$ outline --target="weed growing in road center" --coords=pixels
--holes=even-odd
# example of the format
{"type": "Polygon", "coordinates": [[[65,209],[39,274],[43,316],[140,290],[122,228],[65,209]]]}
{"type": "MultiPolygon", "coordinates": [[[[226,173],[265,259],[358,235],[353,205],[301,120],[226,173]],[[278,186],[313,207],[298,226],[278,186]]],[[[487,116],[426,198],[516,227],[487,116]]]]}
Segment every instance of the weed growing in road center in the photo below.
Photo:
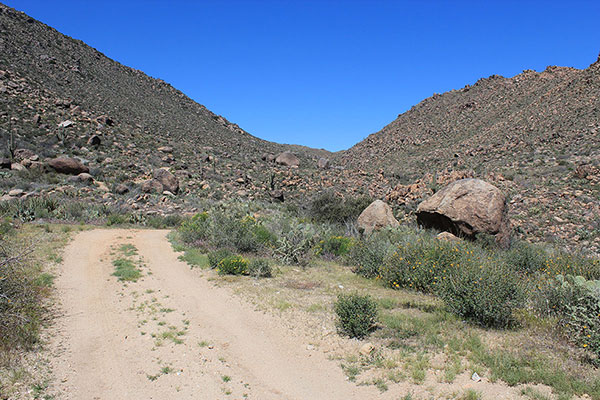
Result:
{"type": "Polygon", "coordinates": [[[134,282],[138,280],[141,276],[141,272],[133,262],[128,259],[120,258],[113,261],[113,265],[115,266],[115,270],[112,275],[118,277],[119,281],[130,281],[134,282]]]}

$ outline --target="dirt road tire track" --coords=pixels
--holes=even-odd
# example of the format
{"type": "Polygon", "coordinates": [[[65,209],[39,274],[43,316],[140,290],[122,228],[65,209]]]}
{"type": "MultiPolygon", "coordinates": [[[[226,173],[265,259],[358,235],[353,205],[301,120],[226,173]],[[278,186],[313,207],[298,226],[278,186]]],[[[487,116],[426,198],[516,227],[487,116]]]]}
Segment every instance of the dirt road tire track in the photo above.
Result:
{"type": "Polygon", "coordinates": [[[251,305],[230,294],[226,289],[217,288],[179,260],[166,239],[167,230],[98,230],[79,232],[66,249],[61,272],[57,285],[64,316],[58,320],[59,332],[56,339],[61,355],[53,362],[60,398],[71,399],[234,399],[246,397],[252,399],[365,399],[386,397],[373,387],[360,387],[348,381],[337,364],[318,351],[307,349],[308,339],[284,327],[277,317],[256,311],[251,305]],[[189,328],[183,338],[185,343],[155,346],[150,335],[141,333],[140,318],[132,306],[145,291],[156,293],[152,301],[160,301],[175,312],[160,318],[170,318],[169,324],[177,323],[176,318],[188,320],[189,328]],[[134,244],[146,263],[144,279],[125,286],[112,277],[111,248],[126,243],[134,244]],[[169,363],[176,372],[150,381],[149,376],[160,369],[161,363],[169,363]],[[211,340],[212,348],[197,346],[202,340],[211,340]],[[225,382],[225,375],[231,378],[231,382],[225,382]]]}

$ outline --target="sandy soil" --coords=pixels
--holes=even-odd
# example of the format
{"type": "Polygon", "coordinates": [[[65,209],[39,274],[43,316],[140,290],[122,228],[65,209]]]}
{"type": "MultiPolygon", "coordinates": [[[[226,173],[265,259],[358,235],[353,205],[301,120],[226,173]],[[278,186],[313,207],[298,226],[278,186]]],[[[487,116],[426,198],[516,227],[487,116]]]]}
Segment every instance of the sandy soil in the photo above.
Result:
{"type": "MultiPolygon", "coordinates": [[[[405,381],[390,385],[388,390],[382,392],[372,384],[362,385],[349,381],[340,366],[340,355],[357,354],[362,342],[337,336],[331,318],[316,319],[301,311],[273,312],[254,301],[250,285],[259,285],[256,281],[230,279],[223,277],[213,280],[214,272],[192,269],[177,257],[166,237],[168,230],[148,230],[98,229],[78,233],[67,247],[57,281],[60,314],[54,328],[51,393],[58,399],[308,399],[400,399],[409,394],[412,399],[461,398],[468,389],[476,390],[482,400],[523,398],[520,387],[509,387],[501,382],[491,382],[485,378],[480,382],[472,382],[469,372],[462,373],[451,383],[444,383],[439,377],[441,371],[429,371],[423,384],[418,385],[405,381]],[[131,243],[139,252],[130,258],[139,262],[143,277],[136,282],[122,283],[115,276],[112,261],[122,256],[118,248],[131,243]]],[[[281,290],[272,293],[266,285],[264,292],[275,300],[281,290]]],[[[540,392],[549,395],[548,388],[537,386],[540,392]]],[[[314,295],[311,302],[324,300],[314,295]]]]}
{"type": "Polygon", "coordinates": [[[381,398],[381,394],[374,386],[358,386],[348,381],[337,364],[308,345],[308,339],[286,328],[276,317],[254,310],[252,306],[231,295],[226,289],[216,287],[178,260],[166,238],[167,231],[133,230],[94,230],[79,233],[66,249],[61,273],[57,283],[64,317],[59,318],[56,350],[59,356],[53,363],[58,399],[176,399],[183,398],[206,399],[356,399],[381,398]],[[115,249],[125,243],[134,244],[145,263],[142,279],[134,283],[124,284],[111,275],[114,269],[111,263],[117,256],[115,249]],[[178,344],[168,338],[161,340],[161,332],[181,332],[177,338],[184,342],[178,344]]]}

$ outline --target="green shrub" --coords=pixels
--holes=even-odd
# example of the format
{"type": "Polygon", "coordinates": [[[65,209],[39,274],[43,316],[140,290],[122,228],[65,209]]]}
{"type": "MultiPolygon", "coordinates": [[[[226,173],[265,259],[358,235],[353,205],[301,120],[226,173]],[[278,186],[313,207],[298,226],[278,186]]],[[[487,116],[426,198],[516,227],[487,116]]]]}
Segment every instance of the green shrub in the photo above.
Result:
{"type": "Polygon", "coordinates": [[[570,253],[554,250],[546,260],[544,267],[541,272],[547,277],[554,277],[557,275],[566,275],[581,276],[586,279],[595,280],[600,279],[600,258],[593,258],[574,252],[570,253]]]}
{"type": "Polygon", "coordinates": [[[547,286],[542,290],[543,296],[543,303],[538,305],[542,312],[553,314],[559,316],[567,337],[575,344],[592,352],[591,361],[596,365],[600,365],[600,280],[587,280],[580,276],[565,275],[567,276],[558,275],[555,279],[549,281],[547,286]]]}
{"type": "Polygon", "coordinates": [[[122,225],[128,222],[128,218],[126,215],[122,214],[111,214],[107,216],[106,226],[122,225]]]}
{"type": "Polygon", "coordinates": [[[243,275],[248,273],[248,261],[242,257],[238,255],[234,255],[225,258],[220,261],[216,269],[219,275],[243,275]]]}
{"type": "Polygon", "coordinates": [[[377,304],[369,295],[363,296],[356,293],[350,294],[340,294],[338,297],[334,307],[338,320],[338,327],[340,332],[353,338],[364,338],[374,330],[377,319],[377,304]]]}
{"type": "Polygon", "coordinates": [[[520,241],[512,246],[510,250],[506,253],[505,258],[507,264],[509,268],[518,272],[530,274],[542,270],[545,266],[547,257],[544,250],[540,247],[523,241],[520,241]]]}
{"type": "Polygon", "coordinates": [[[329,236],[328,238],[320,241],[316,247],[316,254],[320,255],[337,257],[347,255],[354,243],[353,239],[349,237],[341,236],[329,236]]]}
{"type": "Polygon", "coordinates": [[[56,199],[45,197],[34,197],[23,200],[22,198],[0,203],[0,215],[10,217],[21,221],[22,222],[29,222],[43,218],[50,218],[56,215],[60,204],[56,199]]]}
{"type": "Polygon", "coordinates": [[[523,306],[525,297],[521,277],[499,264],[483,263],[483,259],[476,262],[463,263],[444,279],[443,278],[436,291],[444,301],[450,312],[485,327],[493,327],[502,328],[515,325],[514,311],[523,306]]]}
{"type": "Polygon", "coordinates": [[[256,224],[253,228],[253,232],[254,236],[258,242],[263,245],[271,247],[275,244],[277,240],[277,236],[272,232],[268,228],[261,224],[256,224]]]}
{"type": "Polygon", "coordinates": [[[291,265],[299,265],[306,266],[310,259],[310,254],[316,241],[318,240],[318,235],[316,230],[312,224],[299,222],[293,219],[278,220],[277,230],[279,235],[272,249],[273,255],[284,263],[291,265]]]}
{"type": "Polygon", "coordinates": [[[313,199],[310,204],[309,209],[310,216],[316,221],[322,222],[339,223],[355,220],[360,214],[373,200],[367,196],[342,198],[331,192],[324,192],[313,199]]]}
{"type": "Polygon", "coordinates": [[[205,212],[194,215],[191,219],[182,222],[178,230],[181,239],[184,243],[191,244],[196,242],[200,240],[206,240],[209,235],[209,228],[210,224],[208,221],[209,214],[205,212]]]}
{"type": "Polygon", "coordinates": [[[0,237],[0,350],[30,349],[38,340],[38,336],[41,324],[41,319],[45,309],[43,304],[44,288],[42,282],[38,282],[39,272],[33,267],[33,263],[23,255],[25,249],[21,246],[13,248],[0,237]]]}
{"type": "Polygon", "coordinates": [[[378,233],[370,236],[363,240],[357,242],[351,247],[345,261],[350,265],[354,266],[354,272],[362,276],[369,278],[373,278],[379,276],[385,260],[391,246],[389,239],[378,233]]]}
{"type": "Polygon", "coordinates": [[[220,250],[213,251],[209,253],[208,254],[208,261],[210,268],[214,269],[218,267],[219,263],[224,259],[233,256],[233,253],[228,249],[218,249],[220,250]]]}
{"type": "Polygon", "coordinates": [[[466,258],[464,262],[471,262],[465,256],[474,257],[471,251],[458,245],[422,235],[417,237],[413,237],[396,247],[395,252],[385,260],[385,264],[379,274],[379,278],[383,280],[385,284],[393,288],[408,288],[428,293],[435,293],[440,282],[461,264],[461,259],[466,258]]]}
{"type": "Polygon", "coordinates": [[[263,277],[272,277],[272,268],[269,260],[262,258],[256,258],[258,259],[253,259],[249,262],[248,267],[248,274],[256,278],[263,277]]]}
{"type": "Polygon", "coordinates": [[[161,216],[150,216],[146,218],[145,225],[146,226],[156,229],[162,229],[176,227],[181,225],[182,221],[182,217],[176,213],[171,215],[161,216]]]}

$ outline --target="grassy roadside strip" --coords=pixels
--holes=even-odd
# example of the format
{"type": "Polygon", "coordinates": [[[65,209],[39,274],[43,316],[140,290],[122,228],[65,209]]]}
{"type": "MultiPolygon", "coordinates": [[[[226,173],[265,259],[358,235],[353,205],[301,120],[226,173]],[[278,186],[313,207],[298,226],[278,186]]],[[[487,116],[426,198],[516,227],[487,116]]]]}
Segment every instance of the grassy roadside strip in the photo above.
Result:
{"type": "Polygon", "coordinates": [[[62,252],[73,230],[86,228],[66,225],[38,224],[20,224],[15,221],[4,219],[0,228],[0,393],[0,398],[20,398],[33,392],[34,398],[52,398],[45,394],[50,373],[47,356],[44,352],[47,339],[44,329],[52,323],[53,289],[57,266],[62,262],[62,252]]]}

